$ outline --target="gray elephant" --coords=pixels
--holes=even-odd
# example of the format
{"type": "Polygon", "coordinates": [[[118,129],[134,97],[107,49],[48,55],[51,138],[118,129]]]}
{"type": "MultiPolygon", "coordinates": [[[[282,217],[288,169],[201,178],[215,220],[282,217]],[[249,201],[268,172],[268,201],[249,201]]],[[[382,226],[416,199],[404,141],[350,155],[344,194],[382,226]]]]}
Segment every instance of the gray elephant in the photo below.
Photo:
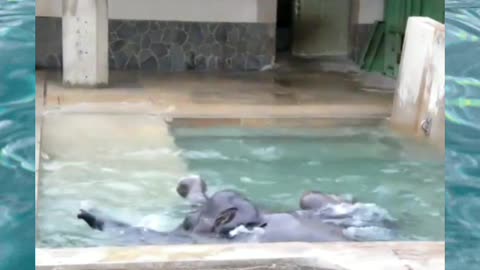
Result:
{"type": "Polygon", "coordinates": [[[259,209],[247,198],[238,192],[230,190],[219,191],[210,196],[206,195],[207,185],[198,175],[181,179],[177,187],[178,194],[192,204],[192,211],[176,229],[170,232],[160,232],[145,228],[135,227],[123,222],[117,221],[97,213],[81,210],[78,218],[83,220],[93,229],[113,233],[121,244],[157,244],[239,242],[287,242],[291,241],[310,242],[346,241],[357,240],[344,234],[345,226],[333,222],[325,222],[339,217],[323,211],[323,206],[347,203],[334,196],[321,193],[305,193],[301,200],[301,210],[281,213],[272,213],[259,209]]]}
{"type": "MultiPolygon", "coordinates": [[[[345,234],[349,235],[349,239],[361,239],[366,237],[361,235],[366,229],[370,235],[372,231],[377,231],[384,236],[376,239],[375,235],[367,236],[367,240],[381,240],[385,237],[385,240],[393,238],[395,224],[395,220],[389,215],[387,211],[373,204],[358,203],[355,199],[325,193],[317,191],[304,192],[300,199],[300,210],[280,213],[272,213],[264,209],[260,210],[251,208],[245,209],[242,206],[237,212],[236,218],[245,218],[247,213],[254,213],[256,219],[256,223],[262,223],[258,219],[259,215],[265,220],[269,220],[268,224],[272,224],[273,220],[287,224],[295,224],[300,221],[303,232],[312,226],[320,226],[319,223],[334,225],[334,228],[341,228],[345,234]]],[[[201,228],[208,224],[204,219],[210,220],[211,216],[201,211],[203,205],[207,203],[214,205],[205,208],[226,209],[232,206],[226,196],[220,196],[217,200],[217,194],[209,198],[207,194],[207,184],[198,176],[193,175],[180,180],[177,186],[177,193],[191,204],[197,210],[193,212],[191,216],[187,216],[184,223],[186,229],[196,230],[196,228],[201,228]]],[[[249,202],[249,206],[253,204],[241,194],[234,191],[224,191],[220,194],[229,194],[229,199],[239,199],[249,202]]],[[[233,226],[238,226],[245,223],[240,222],[230,224],[233,226]]],[[[269,232],[274,230],[270,227],[269,232]]],[[[295,232],[296,236],[300,232],[295,232]]]]}

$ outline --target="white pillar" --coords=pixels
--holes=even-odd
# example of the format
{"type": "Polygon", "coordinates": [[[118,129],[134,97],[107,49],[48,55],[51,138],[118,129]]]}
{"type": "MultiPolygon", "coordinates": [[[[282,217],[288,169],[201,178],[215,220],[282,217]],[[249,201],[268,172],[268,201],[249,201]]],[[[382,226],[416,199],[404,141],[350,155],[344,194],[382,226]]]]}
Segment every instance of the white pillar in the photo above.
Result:
{"type": "Polygon", "coordinates": [[[445,26],[442,24],[432,19],[424,17],[410,17],[408,20],[403,48],[399,74],[391,120],[395,128],[403,130],[407,132],[427,137],[440,145],[444,145],[444,132],[445,128],[444,119],[444,112],[445,76],[444,72],[445,66],[445,26]]]}
{"type": "Polygon", "coordinates": [[[63,63],[63,82],[68,85],[77,86],[99,86],[108,84],[108,15],[107,0],[63,0],[62,27],[63,63]]]}

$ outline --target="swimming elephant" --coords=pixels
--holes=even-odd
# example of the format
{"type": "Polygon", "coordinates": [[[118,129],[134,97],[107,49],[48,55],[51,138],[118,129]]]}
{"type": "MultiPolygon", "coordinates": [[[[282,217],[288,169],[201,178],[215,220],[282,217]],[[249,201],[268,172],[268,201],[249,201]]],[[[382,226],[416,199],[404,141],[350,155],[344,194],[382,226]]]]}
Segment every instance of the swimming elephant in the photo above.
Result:
{"type": "MultiPolygon", "coordinates": [[[[361,204],[342,199],[333,195],[324,194],[320,192],[306,192],[302,198],[300,204],[303,209],[284,213],[272,213],[259,209],[245,196],[235,191],[227,190],[219,191],[210,196],[206,195],[207,185],[199,176],[190,176],[180,180],[177,186],[177,193],[192,205],[192,213],[188,214],[177,228],[170,232],[160,232],[144,228],[135,227],[123,222],[116,221],[91,212],[81,210],[78,218],[83,219],[92,229],[113,232],[128,244],[154,244],[240,242],[286,242],[290,241],[315,242],[361,240],[383,240],[368,238],[357,233],[366,228],[369,235],[373,228],[382,230],[385,222],[389,217],[386,211],[372,204],[361,204]]],[[[390,231],[386,229],[385,240],[390,239],[390,231]]]]}
{"type": "Polygon", "coordinates": [[[111,238],[114,239],[116,244],[127,245],[171,244],[192,244],[196,241],[189,235],[180,233],[180,231],[173,233],[160,232],[146,228],[133,226],[127,223],[110,218],[97,211],[90,210],[88,211],[81,209],[79,215],[78,213],[77,218],[85,221],[89,225],[91,229],[101,231],[110,234],[111,238]]]}
{"type": "Polygon", "coordinates": [[[343,241],[347,240],[343,235],[339,227],[326,224],[312,215],[305,215],[302,211],[296,212],[273,213],[263,210],[258,209],[251,201],[242,194],[235,191],[227,190],[223,190],[215,193],[210,197],[206,194],[207,186],[205,182],[199,176],[193,175],[184,178],[180,180],[177,186],[177,191],[180,196],[190,202],[193,206],[198,207],[196,211],[186,217],[183,223],[183,229],[199,233],[210,230],[214,226],[216,231],[225,237],[230,237],[229,233],[242,226],[247,230],[253,231],[255,229],[262,236],[256,235],[258,241],[274,242],[275,241],[343,241]],[[224,224],[213,226],[215,217],[223,216],[224,224]]]}
{"type": "MultiPolygon", "coordinates": [[[[181,179],[177,185],[177,192],[181,197],[185,199],[193,206],[198,206],[204,203],[208,200],[207,191],[207,186],[204,180],[200,176],[196,175],[191,175],[181,179]]],[[[300,209],[306,210],[319,209],[324,207],[328,204],[335,204],[348,203],[352,204],[356,202],[355,200],[335,195],[325,193],[317,191],[309,191],[304,193],[301,197],[300,202],[300,209]]]]}
{"type": "MultiPolygon", "coordinates": [[[[351,239],[358,239],[357,235],[352,235],[352,231],[356,233],[365,229],[381,231],[385,235],[393,235],[388,231],[395,226],[395,220],[389,215],[387,211],[374,204],[358,203],[354,198],[346,198],[335,195],[327,194],[317,191],[304,192],[300,200],[300,210],[296,210],[288,212],[278,213],[269,212],[264,209],[243,208],[236,213],[243,218],[246,213],[258,217],[260,212],[266,223],[273,223],[267,219],[279,218],[284,219],[286,224],[291,221],[300,222],[305,224],[320,223],[331,225],[347,230],[351,239]]],[[[210,207],[214,207],[224,210],[232,206],[227,200],[221,198],[213,200],[206,195],[207,187],[205,181],[198,176],[193,175],[180,179],[177,188],[178,194],[192,204],[201,205],[201,203],[210,202],[210,207]]],[[[187,229],[195,228],[198,226],[203,227],[205,223],[199,222],[198,216],[207,216],[197,211],[193,213],[193,217],[189,216],[186,217],[184,223],[187,229]]],[[[250,201],[238,192],[229,191],[230,197],[234,197],[241,201],[250,201]]],[[[237,223],[233,226],[237,226],[242,223],[237,223]]]]}
{"type": "Polygon", "coordinates": [[[180,196],[188,201],[193,206],[199,206],[206,202],[208,198],[206,194],[207,190],[207,186],[205,182],[197,175],[192,175],[187,177],[182,178],[177,185],[176,191],[180,196]]]}
{"type": "MultiPolygon", "coordinates": [[[[177,185],[177,192],[180,196],[188,201],[192,206],[197,207],[208,201],[207,189],[207,185],[201,177],[197,175],[191,175],[180,179],[177,185]]],[[[331,194],[327,194],[319,191],[309,191],[302,194],[300,201],[300,209],[307,210],[320,209],[328,205],[349,204],[353,204],[357,202],[352,198],[348,198],[331,194]]],[[[271,213],[267,209],[262,209],[262,213],[271,213]]],[[[236,197],[240,194],[236,193],[236,197]]]]}
{"type": "MultiPolygon", "coordinates": [[[[77,217],[83,220],[93,229],[113,233],[122,240],[122,244],[152,244],[175,243],[242,242],[287,242],[291,241],[314,242],[339,241],[348,241],[349,239],[344,236],[340,227],[327,224],[313,219],[305,220],[302,216],[295,213],[278,213],[266,214],[262,212],[249,200],[241,194],[235,191],[225,190],[219,191],[210,196],[191,196],[190,191],[197,189],[192,189],[191,183],[201,183],[198,180],[194,181],[180,181],[178,190],[180,195],[196,205],[196,209],[184,219],[183,223],[171,232],[160,232],[145,228],[131,226],[127,223],[118,221],[101,215],[102,214],[81,210],[77,217]],[[200,205],[198,198],[202,198],[200,205]],[[190,183],[183,187],[184,183],[190,183]]],[[[197,190],[204,194],[206,190],[206,186],[197,190]]]]}
{"type": "MultiPolygon", "coordinates": [[[[340,228],[320,222],[304,221],[298,216],[286,213],[278,213],[265,215],[259,214],[258,216],[252,215],[242,216],[243,212],[238,210],[242,208],[232,207],[219,211],[214,203],[207,203],[198,218],[204,219],[193,228],[186,228],[183,224],[171,232],[161,232],[145,228],[132,226],[126,223],[83,210],[76,216],[83,220],[93,229],[109,233],[119,244],[126,245],[176,244],[213,243],[256,242],[288,242],[292,241],[309,242],[349,241],[343,234],[340,228]],[[254,217],[250,221],[247,216],[254,217]],[[206,217],[201,215],[206,212],[206,217]],[[217,217],[212,213],[218,213],[217,217]]],[[[235,200],[245,207],[250,202],[239,199],[235,200]]],[[[217,195],[223,197],[223,190],[217,195]]],[[[247,207],[255,208],[251,205],[247,207]]],[[[211,197],[216,198],[215,194],[211,197]]]]}

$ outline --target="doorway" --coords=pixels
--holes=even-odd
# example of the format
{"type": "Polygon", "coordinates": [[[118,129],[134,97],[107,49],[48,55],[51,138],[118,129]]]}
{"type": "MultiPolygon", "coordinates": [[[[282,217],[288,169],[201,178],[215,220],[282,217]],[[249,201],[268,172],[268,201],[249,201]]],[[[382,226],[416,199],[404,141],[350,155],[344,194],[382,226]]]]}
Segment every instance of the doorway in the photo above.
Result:
{"type": "Polygon", "coordinates": [[[291,48],[293,55],[309,58],[324,57],[344,57],[349,54],[350,44],[351,0],[295,0],[293,23],[293,40],[291,48]]]}
{"type": "Polygon", "coordinates": [[[292,46],[293,34],[293,16],[294,12],[293,10],[294,4],[294,0],[277,0],[277,11],[276,34],[276,48],[277,54],[290,54],[292,46]]]}

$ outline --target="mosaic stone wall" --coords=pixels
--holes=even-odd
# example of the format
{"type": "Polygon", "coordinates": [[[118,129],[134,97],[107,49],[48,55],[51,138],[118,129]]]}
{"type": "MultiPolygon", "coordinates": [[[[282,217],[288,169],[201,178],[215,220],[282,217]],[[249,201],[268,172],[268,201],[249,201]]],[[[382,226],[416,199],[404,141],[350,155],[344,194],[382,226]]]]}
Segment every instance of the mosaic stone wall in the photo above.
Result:
{"type": "MultiPolygon", "coordinates": [[[[229,70],[234,71],[257,70],[273,63],[275,54],[275,25],[262,23],[216,23],[182,22],[138,21],[113,20],[109,21],[109,56],[110,68],[116,70],[140,70],[177,71],[195,70],[202,71],[229,70]]],[[[61,18],[53,18],[37,17],[37,66],[44,68],[61,68],[61,18]]]]}

